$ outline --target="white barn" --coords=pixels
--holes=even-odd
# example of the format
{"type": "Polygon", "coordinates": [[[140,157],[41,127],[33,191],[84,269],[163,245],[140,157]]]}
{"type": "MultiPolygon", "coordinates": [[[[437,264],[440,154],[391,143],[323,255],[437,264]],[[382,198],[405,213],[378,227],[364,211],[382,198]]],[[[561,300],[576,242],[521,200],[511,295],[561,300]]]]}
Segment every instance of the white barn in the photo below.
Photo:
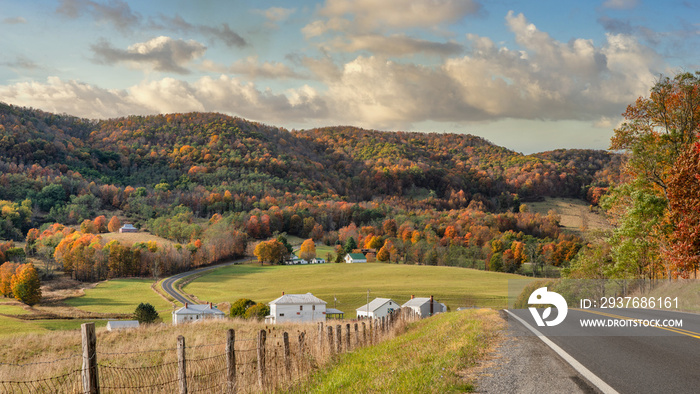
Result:
{"type": "Polygon", "coordinates": [[[269,303],[270,309],[270,315],[266,316],[265,322],[272,324],[287,322],[292,322],[296,323],[325,321],[327,312],[326,307],[326,302],[314,296],[310,293],[302,294],[283,294],[283,295],[269,303]]]}
{"type": "Polygon", "coordinates": [[[417,313],[421,318],[425,318],[438,313],[442,313],[447,311],[446,305],[433,300],[433,295],[429,298],[423,297],[415,297],[412,295],[410,300],[405,303],[400,307],[407,308],[411,309],[417,313]]]}
{"type": "Polygon", "coordinates": [[[376,298],[368,304],[366,304],[356,309],[357,318],[381,318],[386,316],[394,310],[398,310],[402,307],[399,304],[392,300],[387,298],[376,298]]]}
{"type": "Polygon", "coordinates": [[[139,328],[139,321],[135,320],[124,320],[120,321],[108,321],[106,327],[107,330],[110,331],[125,329],[135,328],[139,328]]]}
{"type": "Polygon", "coordinates": [[[185,306],[178,309],[172,312],[172,324],[175,325],[190,322],[202,321],[206,319],[224,319],[226,315],[211,303],[207,304],[190,304],[186,303],[185,306]]]}
{"type": "Polygon", "coordinates": [[[348,263],[367,263],[367,259],[365,255],[361,253],[348,253],[345,257],[345,262],[348,263]]]}

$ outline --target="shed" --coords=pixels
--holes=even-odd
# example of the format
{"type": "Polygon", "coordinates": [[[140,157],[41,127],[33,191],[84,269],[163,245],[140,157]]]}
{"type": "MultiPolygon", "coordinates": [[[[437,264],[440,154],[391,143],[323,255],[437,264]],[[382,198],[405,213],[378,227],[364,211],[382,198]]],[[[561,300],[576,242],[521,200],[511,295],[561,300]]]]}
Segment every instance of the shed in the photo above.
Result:
{"type": "Polygon", "coordinates": [[[368,304],[366,304],[356,309],[357,318],[381,318],[386,316],[395,310],[399,310],[401,307],[398,303],[388,298],[376,298],[368,304]]]}
{"type": "Polygon", "coordinates": [[[138,232],[138,229],[131,224],[125,224],[119,229],[119,233],[134,233],[138,232]]]}
{"type": "Polygon", "coordinates": [[[429,298],[423,297],[417,297],[411,296],[411,299],[402,305],[401,307],[410,309],[414,311],[422,318],[428,317],[435,314],[444,312],[448,311],[446,305],[433,300],[433,295],[429,298]]]}
{"type": "Polygon", "coordinates": [[[324,321],[326,318],[326,302],[314,296],[310,293],[302,294],[283,294],[283,295],[269,303],[270,309],[270,315],[266,316],[265,322],[272,324],[287,322],[313,322],[324,321]]]}
{"type": "Polygon", "coordinates": [[[196,321],[201,321],[207,319],[223,319],[226,315],[211,303],[205,304],[190,304],[186,303],[185,306],[178,309],[172,312],[172,321],[173,325],[196,321]]]}
{"type": "Polygon", "coordinates": [[[135,320],[123,320],[121,321],[108,321],[106,327],[108,331],[120,330],[123,329],[137,328],[141,325],[139,325],[139,321],[135,320]]]}
{"type": "Polygon", "coordinates": [[[348,253],[345,257],[345,262],[348,263],[366,263],[367,261],[366,256],[361,253],[348,253]]]}

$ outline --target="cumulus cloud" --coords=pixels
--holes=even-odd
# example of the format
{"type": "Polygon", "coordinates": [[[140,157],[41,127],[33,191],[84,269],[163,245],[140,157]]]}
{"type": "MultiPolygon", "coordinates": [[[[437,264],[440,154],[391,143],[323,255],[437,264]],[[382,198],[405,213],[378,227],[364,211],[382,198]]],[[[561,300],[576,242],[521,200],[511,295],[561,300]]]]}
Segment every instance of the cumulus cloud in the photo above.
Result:
{"type": "Polygon", "coordinates": [[[384,0],[379,2],[371,0],[327,0],[325,4],[319,11],[321,15],[329,17],[343,17],[347,15],[352,15],[353,23],[357,24],[361,30],[371,29],[390,28],[405,28],[418,27],[427,28],[446,23],[453,23],[460,20],[466,16],[476,14],[480,11],[481,5],[473,0],[384,0]]]}
{"type": "Polygon", "coordinates": [[[268,89],[260,89],[252,83],[223,75],[218,78],[204,77],[192,83],[172,78],[165,78],[153,81],[146,81],[123,90],[109,90],[76,81],[64,81],[57,77],[49,77],[46,83],[32,82],[24,82],[6,86],[0,86],[0,96],[15,105],[30,106],[57,113],[67,113],[76,116],[99,119],[123,116],[130,114],[144,114],[201,111],[213,111],[227,113],[259,121],[283,123],[292,122],[304,122],[314,119],[323,119],[328,117],[328,109],[323,99],[315,89],[307,85],[280,93],[274,93],[268,89]]]}
{"type": "Polygon", "coordinates": [[[101,3],[89,0],[62,0],[57,10],[58,13],[72,19],[77,18],[85,14],[92,15],[99,23],[108,23],[112,24],[119,29],[124,31],[139,24],[142,18],[139,14],[132,11],[130,7],[125,1],[119,0],[110,0],[105,3],[101,3]]]}
{"type": "Polygon", "coordinates": [[[17,17],[8,17],[3,19],[2,22],[5,24],[23,24],[27,23],[27,20],[23,17],[19,16],[17,17]]]}
{"type": "Polygon", "coordinates": [[[133,44],[125,50],[112,47],[109,43],[104,41],[91,46],[96,61],[103,64],[112,64],[124,62],[141,69],[145,65],[159,71],[180,73],[185,74],[189,72],[184,66],[191,61],[202,56],[206,50],[205,46],[193,40],[184,41],[180,39],[176,40],[165,36],[160,36],[146,42],[133,44]]]}

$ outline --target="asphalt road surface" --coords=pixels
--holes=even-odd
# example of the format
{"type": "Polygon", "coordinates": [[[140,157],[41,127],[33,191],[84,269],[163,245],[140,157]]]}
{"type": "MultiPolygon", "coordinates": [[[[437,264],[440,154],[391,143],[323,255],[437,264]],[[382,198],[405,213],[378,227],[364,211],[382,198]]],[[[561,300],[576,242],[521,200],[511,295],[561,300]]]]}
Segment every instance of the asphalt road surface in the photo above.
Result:
{"type": "MultiPolygon", "coordinates": [[[[540,332],[613,389],[620,393],[700,393],[700,315],[664,310],[626,309],[569,309],[565,321],[554,327],[538,327],[529,309],[509,310],[540,332]],[[661,323],[669,319],[682,322],[682,327],[658,327],[644,326],[644,321],[661,323]],[[600,320],[619,327],[582,327],[582,320],[600,320]],[[636,324],[631,319],[641,319],[636,324]]],[[[510,324],[520,325],[517,319],[510,317],[510,324]]]]}
{"type": "Polygon", "coordinates": [[[162,287],[165,292],[184,305],[186,303],[196,303],[177,290],[174,285],[177,281],[186,277],[202,273],[214,269],[230,265],[241,263],[249,259],[242,259],[206,267],[174,275],[165,279],[162,283],[162,287]]]}

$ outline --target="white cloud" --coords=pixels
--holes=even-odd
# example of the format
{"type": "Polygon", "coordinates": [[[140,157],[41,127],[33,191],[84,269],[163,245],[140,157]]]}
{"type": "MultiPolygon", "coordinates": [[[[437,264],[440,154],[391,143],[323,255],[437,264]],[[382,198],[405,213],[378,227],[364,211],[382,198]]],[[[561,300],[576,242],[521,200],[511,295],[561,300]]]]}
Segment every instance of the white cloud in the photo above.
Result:
{"type": "Polygon", "coordinates": [[[256,10],[255,12],[259,14],[264,16],[267,20],[266,26],[270,28],[278,28],[277,24],[286,20],[297,10],[293,8],[272,7],[264,10],[256,10]]]}
{"type": "Polygon", "coordinates": [[[358,51],[367,50],[373,53],[379,53],[388,56],[404,56],[419,53],[429,54],[443,56],[453,55],[463,51],[462,45],[452,42],[442,43],[413,38],[402,34],[398,34],[386,36],[379,34],[363,34],[343,38],[339,37],[329,42],[328,45],[337,51],[348,52],[352,53],[358,51]]]}
{"type": "Polygon", "coordinates": [[[478,13],[481,7],[479,3],[473,0],[384,0],[380,1],[368,0],[327,0],[325,4],[319,11],[321,15],[329,17],[343,17],[347,15],[352,15],[353,23],[359,26],[360,30],[391,28],[408,28],[415,27],[430,28],[443,23],[453,23],[469,15],[478,13]]]}
{"type": "Polygon", "coordinates": [[[184,66],[191,61],[201,57],[207,49],[204,45],[193,40],[184,41],[180,39],[176,40],[165,36],[160,36],[146,42],[133,44],[126,50],[116,49],[106,42],[101,42],[92,46],[96,61],[105,64],[112,64],[125,62],[136,68],[150,67],[158,71],[173,72],[183,74],[190,72],[184,66]]]}
{"type": "Polygon", "coordinates": [[[250,56],[234,63],[229,67],[207,60],[203,60],[201,68],[206,71],[221,73],[231,73],[245,76],[251,79],[297,79],[308,78],[293,70],[284,63],[276,62],[260,62],[257,56],[250,56]]]}

